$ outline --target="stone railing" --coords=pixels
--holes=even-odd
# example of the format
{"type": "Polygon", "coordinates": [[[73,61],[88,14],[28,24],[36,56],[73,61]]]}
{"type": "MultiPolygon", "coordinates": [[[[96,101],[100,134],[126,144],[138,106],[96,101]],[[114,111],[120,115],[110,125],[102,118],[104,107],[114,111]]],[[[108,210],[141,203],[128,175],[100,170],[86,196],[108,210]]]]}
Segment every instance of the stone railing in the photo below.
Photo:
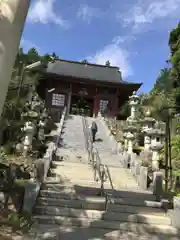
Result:
{"type": "Polygon", "coordinates": [[[51,142],[49,145],[45,155],[43,159],[43,163],[44,171],[43,171],[44,173],[41,180],[44,181],[46,180],[49,169],[50,169],[51,163],[53,159],[54,155],[55,155],[59,145],[59,142],[60,140],[63,127],[66,114],[66,107],[65,107],[62,114],[59,125],[57,131],[57,133],[55,137],[55,142],[51,142]]]}
{"type": "Polygon", "coordinates": [[[37,197],[39,193],[41,186],[41,184],[45,181],[46,181],[49,170],[51,166],[52,160],[53,162],[53,157],[56,153],[59,143],[59,139],[60,139],[63,127],[66,114],[66,106],[62,114],[59,126],[57,130],[57,134],[56,137],[55,142],[49,144],[45,155],[43,159],[41,159],[37,160],[36,169],[37,170],[36,175],[36,179],[32,180],[31,179],[25,188],[25,191],[23,205],[22,210],[23,212],[27,212],[31,214],[32,212],[33,207],[35,206],[37,197]]]}
{"type": "Polygon", "coordinates": [[[85,142],[85,146],[88,153],[88,161],[89,163],[92,159],[92,153],[93,149],[92,138],[90,132],[88,128],[88,124],[86,119],[83,115],[82,117],[82,121],[84,136],[85,142]]]}

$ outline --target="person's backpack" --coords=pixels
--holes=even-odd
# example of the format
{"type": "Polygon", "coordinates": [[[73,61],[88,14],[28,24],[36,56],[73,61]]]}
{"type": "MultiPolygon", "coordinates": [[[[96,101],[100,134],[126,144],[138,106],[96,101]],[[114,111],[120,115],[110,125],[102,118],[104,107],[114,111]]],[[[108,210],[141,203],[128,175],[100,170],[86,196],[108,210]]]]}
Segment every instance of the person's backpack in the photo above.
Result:
{"type": "Polygon", "coordinates": [[[96,122],[92,122],[92,128],[91,126],[92,130],[97,131],[98,129],[96,122]]]}

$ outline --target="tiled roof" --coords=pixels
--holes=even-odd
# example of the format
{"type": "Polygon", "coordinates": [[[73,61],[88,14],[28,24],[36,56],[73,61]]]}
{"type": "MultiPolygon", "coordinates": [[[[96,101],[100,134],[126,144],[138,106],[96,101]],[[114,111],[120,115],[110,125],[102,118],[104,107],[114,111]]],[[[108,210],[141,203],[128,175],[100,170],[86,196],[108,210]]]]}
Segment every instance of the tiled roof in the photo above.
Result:
{"type": "Polygon", "coordinates": [[[51,73],[64,76],[69,76],[78,78],[82,78],[92,80],[101,81],[105,81],[115,83],[120,83],[121,80],[122,82],[121,72],[120,72],[118,67],[114,67],[101,65],[92,64],[80,62],[71,61],[63,60],[54,60],[56,61],[52,63],[48,63],[47,70],[46,68],[47,73],[51,73]]]}

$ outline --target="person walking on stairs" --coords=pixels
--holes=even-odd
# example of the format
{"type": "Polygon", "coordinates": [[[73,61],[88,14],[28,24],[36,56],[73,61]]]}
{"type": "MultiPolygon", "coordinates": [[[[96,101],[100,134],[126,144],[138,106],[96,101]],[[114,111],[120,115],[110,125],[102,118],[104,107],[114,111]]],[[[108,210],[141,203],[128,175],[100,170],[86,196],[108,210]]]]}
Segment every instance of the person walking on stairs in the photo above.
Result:
{"type": "Polygon", "coordinates": [[[97,125],[95,121],[93,121],[91,126],[92,140],[94,142],[95,142],[96,134],[98,130],[98,129],[97,125]]]}

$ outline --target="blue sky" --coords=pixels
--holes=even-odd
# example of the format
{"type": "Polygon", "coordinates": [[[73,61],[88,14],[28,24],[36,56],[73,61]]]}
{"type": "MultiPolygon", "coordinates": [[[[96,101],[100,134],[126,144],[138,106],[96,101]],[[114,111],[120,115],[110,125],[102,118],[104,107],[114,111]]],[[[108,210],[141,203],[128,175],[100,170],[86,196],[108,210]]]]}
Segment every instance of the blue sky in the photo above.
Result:
{"type": "Polygon", "coordinates": [[[180,0],[112,0],[44,0],[32,0],[27,19],[21,43],[25,51],[32,47],[36,47],[41,54],[54,52],[62,58],[72,60],[82,60],[86,59],[90,62],[101,64],[105,64],[108,59],[111,63],[111,65],[118,66],[122,72],[123,79],[132,82],[143,82],[140,92],[147,92],[152,88],[161,68],[168,66],[164,63],[169,57],[169,52],[168,43],[169,33],[177,24],[179,20],[180,4],[180,0]]]}

